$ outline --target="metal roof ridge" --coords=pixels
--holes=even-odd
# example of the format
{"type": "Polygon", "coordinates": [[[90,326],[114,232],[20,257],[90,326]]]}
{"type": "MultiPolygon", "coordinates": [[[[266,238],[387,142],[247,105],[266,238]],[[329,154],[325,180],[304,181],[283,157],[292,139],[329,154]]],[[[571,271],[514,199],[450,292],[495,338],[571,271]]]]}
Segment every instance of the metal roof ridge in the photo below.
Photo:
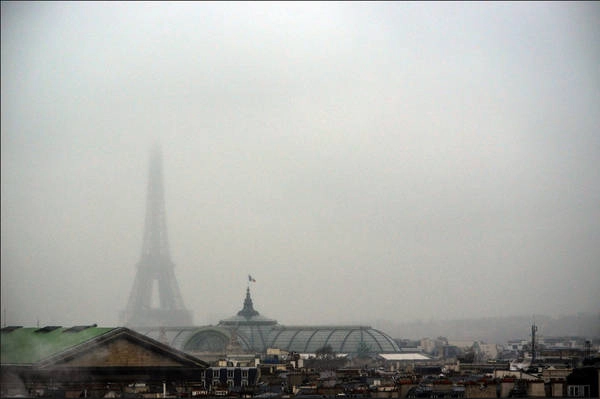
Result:
{"type": "MultiPolygon", "coordinates": [[[[177,357],[183,358],[187,361],[206,367],[208,366],[208,363],[194,356],[180,350],[170,345],[164,343],[126,327],[119,327],[115,335],[123,334],[127,334],[147,344],[150,344],[157,347],[165,353],[168,353],[177,357]]],[[[110,337],[105,338],[109,339],[110,337]]]]}
{"type": "Polygon", "coordinates": [[[102,334],[93,337],[79,344],[72,346],[61,352],[42,360],[37,364],[43,367],[58,361],[69,356],[70,354],[93,344],[101,344],[120,335],[125,334],[130,336],[146,344],[150,344],[157,348],[164,353],[168,353],[180,359],[203,367],[207,367],[208,363],[194,356],[190,355],[171,346],[149,337],[126,327],[114,327],[102,334]]]}
{"type": "Polygon", "coordinates": [[[307,329],[373,329],[373,327],[366,325],[335,325],[279,325],[274,328],[285,329],[300,329],[298,328],[307,329]]]}
{"type": "MultiPolygon", "coordinates": [[[[39,360],[36,364],[42,366],[52,362],[55,358],[57,360],[66,355],[72,351],[76,351],[80,348],[90,343],[91,341],[96,340],[121,329],[124,329],[124,327],[92,327],[98,329],[109,329],[104,332],[97,335],[92,336],[87,339],[83,341],[67,347],[62,350],[47,357],[39,360]]],[[[87,330],[88,329],[77,332],[72,334],[77,334],[87,330]]]]}

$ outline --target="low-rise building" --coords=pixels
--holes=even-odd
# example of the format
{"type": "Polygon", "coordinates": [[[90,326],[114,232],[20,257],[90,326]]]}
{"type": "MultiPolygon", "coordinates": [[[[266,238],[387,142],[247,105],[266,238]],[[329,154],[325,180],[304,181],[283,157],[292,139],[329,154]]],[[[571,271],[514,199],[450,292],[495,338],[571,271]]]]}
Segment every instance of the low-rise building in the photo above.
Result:
{"type": "Polygon", "coordinates": [[[567,396],[572,397],[585,397],[598,398],[600,391],[600,367],[583,367],[574,369],[572,373],[566,378],[566,384],[567,396]]]}
{"type": "Polygon", "coordinates": [[[1,330],[1,353],[0,376],[2,397],[23,395],[30,396],[88,397],[143,392],[147,394],[176,394],[189,393],[189,386],[199,382],[208,363],[126,328],[103,328],[92,325],[67,328],[56,326],[37,328],[6,327],[1,330]]]}
{"type": "Polygon", "coordinates": [[[257,384],[259,377],[259,369],[256,367],[234,367],[212,366],[203,371],[201,377],[204,388],[210,392],[219,389],[223,390],[225,389],[231,392],[238,392],[249,389],[257,384]]]}

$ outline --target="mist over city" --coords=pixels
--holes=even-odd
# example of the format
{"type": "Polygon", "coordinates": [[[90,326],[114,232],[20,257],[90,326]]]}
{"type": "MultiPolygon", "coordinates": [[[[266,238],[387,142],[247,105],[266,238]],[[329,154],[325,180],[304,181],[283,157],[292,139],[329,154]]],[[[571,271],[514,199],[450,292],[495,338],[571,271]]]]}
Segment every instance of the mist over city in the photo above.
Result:
{"type": "MultiPolygon", "coordinates": [[[[576,332],[600,335],[600,111],[600,7],[597,2],[501,3],[341,2],[324,3],[178,2],[73,3],[69,2],[1,2],[1,281],[2,325],[120,325],[119,314],[126,309],[142,253],[152,150],[161,149],[167,243],[181,297],[196,326],[215,324],[241,310],[249,286],[255,310],[286,325],[358,324],[382,326],[450,320],[520,317],[525,338],[531,321],[581,314],[593,314],[589,330],[576,332]]],[[[403,338],[401,328],[391,335],[403,338]]]]}

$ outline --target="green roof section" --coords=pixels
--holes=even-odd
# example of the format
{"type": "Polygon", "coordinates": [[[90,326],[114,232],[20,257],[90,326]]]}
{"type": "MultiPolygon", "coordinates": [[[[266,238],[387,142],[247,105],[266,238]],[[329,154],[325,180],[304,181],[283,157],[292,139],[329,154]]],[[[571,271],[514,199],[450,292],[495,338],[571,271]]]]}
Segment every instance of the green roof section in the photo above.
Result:
{"type": "Polygon", "coordinates": [[[115,329],[114,327],[106,328],[100,328],[95,326],[57,327],[49,327],[40,328],[21,328],[7,327],[0,330],[0,364],[12,364],[23,365],[34,364],[107,333],[115,329]]]}

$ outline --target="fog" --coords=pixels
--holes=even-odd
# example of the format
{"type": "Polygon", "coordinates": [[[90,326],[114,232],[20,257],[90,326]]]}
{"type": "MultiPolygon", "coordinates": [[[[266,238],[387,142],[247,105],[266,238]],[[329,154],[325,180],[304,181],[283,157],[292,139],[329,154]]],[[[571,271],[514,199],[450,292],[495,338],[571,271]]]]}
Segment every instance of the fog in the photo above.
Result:
{"type": "Polygon", "coordinates": [[[150,151],[155,142],[161,145],[170,251],[183,298],[198,325],[215,323],[242,308],[249,273],[257,280],[250,286],[257,311],[284,324],[326,324],[543,314],[554,315],[600,311],[600,7],[598,3],[419,3],[415,2],[283,3],[69,3],[1,2],[1,296],[3,325],[87,324],[116,325],[130,293],[141,252],[150,151]]]}

